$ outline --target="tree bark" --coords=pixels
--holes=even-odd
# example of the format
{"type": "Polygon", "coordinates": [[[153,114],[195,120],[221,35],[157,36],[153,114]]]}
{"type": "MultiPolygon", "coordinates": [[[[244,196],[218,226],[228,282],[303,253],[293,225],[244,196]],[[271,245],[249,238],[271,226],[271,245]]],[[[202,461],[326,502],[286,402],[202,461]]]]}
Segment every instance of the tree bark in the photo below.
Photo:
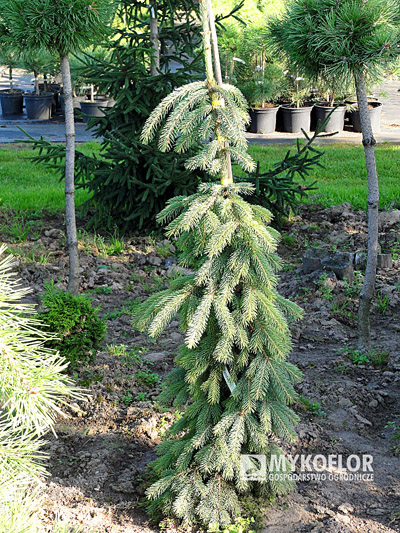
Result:
{"type": "Polygon", "coordinates": [[[66,226],[69,260],[69,270],[68,291],[77,294],[79,289],[79,257],[76,225],[75,204],[74,171],[75,159],[75,131],[73,101],[73,94],[70,70],[69,56],[65,55],[61,57],[61,71],[64,91],[65,113],[66,146],[65,169],[65,190],[66,212],[66,226]]]}
{"type": "Polygon", "coordinates": [[[160,64],[160,45],[158,33],[157,9],[157,5],[155,1],[150,1],[150,40],[151,46],[154,51],[152,55],[151,61],[151,65],[150,70],[151,76],[155,76],[159,74],[160,64]]]}
{"type": "Polygon", "coordinates": [[[378,217],[379,195],[379,185],[376,165],[375,152],[375,147],[376,141],[373,134],[368,106],[367,94],[364,74],[358,74],[355,79],[356,85],[358,106],[360,115],[363,143],[365,154],[366,165],[368,184],[368,246],[367,263],[364,282],[360,295],[358,318],[358,348],[363,353],[368,353],[370,349],[370,310],[375,288],[378,248],[378,217]]]}

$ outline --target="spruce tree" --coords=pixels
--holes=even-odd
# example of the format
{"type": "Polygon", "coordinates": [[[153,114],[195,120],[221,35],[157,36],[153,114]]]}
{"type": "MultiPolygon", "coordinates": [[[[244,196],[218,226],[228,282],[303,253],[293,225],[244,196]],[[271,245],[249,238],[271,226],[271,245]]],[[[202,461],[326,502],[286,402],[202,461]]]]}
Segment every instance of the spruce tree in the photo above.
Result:
{"type": "Polygon", "coordinates": [[[222,83],[219,67],[217,42],[210,1],[201,0],[204,51],[206,59],[207,77],[205,81],[193,83],[177,89],[155,109],[142,133],[143,142],[156,135],[157,125],[162,124],[158,140],[160,150],[185,150],[200,139],[206,141],[201,152],[187,161],[187,167],[193,170],[200,168],[221,179],[221,183],[202,184],[194,195],[171,199],[159,216],[160,223],[168,222],[167,235],[176,239],[181,250],[180,263],[196,272],[174,280],[168,289],[152,296],[138,308],[134,323],[137,328],[148,331],[151,337],[157,337],[178,312],[185,339],[175,360],[177,367],[167,378],[160,401],[184,411],[184,415],[171,426],[167,439],[158,448],[159,457],[151,465],[157,479],[148,490],[149,509],[178,517],[186,527],[196,522],[208,526],[227,525],[241,514],[241,496],[249,492],[263,495],[282,494],[290,490],[292,484],[284,479],[267,478],[250,482],[241,474],[241,454],[265,454],[267,458],[284,455],[278,439],[293,439],[297,417],[290,407],[295,397],[294,383],[300,379],[300,370],[285,360],[291,348],[288,319],[298,319],[301,309],[278,294],[276,287],[280,261],[276,253],[279,234],[268,225],[272,216],[264,207],[249,204],[244,198],[255,191],[251,184],[233,182],[230,157],[248,171],[254,165],[246,150],[244,127],[248,118],[244,98],[235,87],[222,83]]]}

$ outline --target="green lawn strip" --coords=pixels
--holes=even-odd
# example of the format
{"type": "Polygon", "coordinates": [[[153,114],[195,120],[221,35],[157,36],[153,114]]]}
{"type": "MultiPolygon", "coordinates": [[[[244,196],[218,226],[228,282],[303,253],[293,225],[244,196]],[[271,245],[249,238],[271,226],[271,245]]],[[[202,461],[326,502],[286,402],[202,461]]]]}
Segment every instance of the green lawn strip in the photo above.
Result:
{"type": "MultiPolygon", "coordinates": [[[[64,195],[63,184],[56,173],[42,165],[35,165],[31,162],[32,150],[26,145],[14,144],[0,147],[0,207],[18,210],[35,211],[43,209],[55,211],[64,209],[64,195]]],[[[325,169],[317,168],[310,174],[307,183],[317,180],[318,190],[308,198],[307,202],[319,203],[327,207],[348,201],[356,208],[365,209],[367,198],[367,183],[363,147],[349,144],[318,145],[325,153],[322,159],[325,169]]],[[[385,209],[392,207],[400,207],[400,181],[399,177],[400,159],[400,145],[384,143],[376,146],[376,154],[381,193],[380,208],[385,209]]],[[[294,145],[252,145],[248,148],[254,159],[260,160],[261,171],[269,169],[284,157],[288,149],[296,150],[294,145]]],[[[99,153],[100,147],[99,143],[92,142],[79,145],[78,149],[86,154],[99,153]]],[[[78,207],[88,196],[84,190],[76,190],[76,203],[78,207]]]]}
{"type": "MultiPolygon", "coordinates": [[[[36,211],[44,209],[51,211],[63,210],[65,205],[64,188],[64,182],[59,180],[59,176],[54,170],[47,168],[42,164],[37,165],[32,163],[31,159],[34,153],[28,145],[14,144],[0,147],[0,207],[14,209],[18,211],[36,211]]],[[[78,145],[77,149],[88,155],[94,152],[99,153],[100,145],[97,141],[78,145]]],[[[76,190],[76,206],[81,204],[89,197],[85,190],[76,190]]]]}
{"type": "MultiPolygon", "coordinates": [[[[347,202],[351,203],[356,208],[365,210],[367,201],[367,180],[364,155],[364,150],[362,146],[340,143],[342,144],[317,145],[325,153],[321,161],[325,168],[316,168],[305,183],[310,183],[316,180],[318,189],[315,193],[310,195],[306,201],[310,203],[319,203],[327,207],[347,202]]],[[[380,209],[386,209],[393,207],[400,207],[400,181],[399,177],[400,161],[400,145],[384,143],[376,146],[376,154],[377,166],[380,183],[380,209]]],[[[282,159],[288,149],[296,150],[296,146],[280,145],[250,145],[249,150],[255,160],[260,160],[260,170],[264,171],[273,167],[274,163],[282,159]]]]}

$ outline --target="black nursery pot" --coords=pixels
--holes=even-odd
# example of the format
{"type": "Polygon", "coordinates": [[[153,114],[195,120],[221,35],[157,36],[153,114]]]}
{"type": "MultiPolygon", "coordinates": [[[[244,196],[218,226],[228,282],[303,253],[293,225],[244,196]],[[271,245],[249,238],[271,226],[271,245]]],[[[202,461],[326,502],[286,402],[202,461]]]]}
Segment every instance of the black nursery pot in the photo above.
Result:
{"type": "Polygon", "coordinates": [[[310,131],[312,106],[297,108],[287,106],[283,105],[281,109],[282,114],[283,128],[283,132],[298,133],[303,129],[306,131],[310,131]]]}
{"type": "Polygon", "coordinates": [[[81,110],[84,115],[82,118],[85,123],[87,123],[90,117],[104,117],[104,113],[103,110],[108,108],[108,100],[104,100],[88,101],[82,101],[80,104],[81,110]]]}
{"type": "MultiPolygon", "coordinates": [[[[372,131],[376,132],[380,131],[381,127],[381,121],[382,103],[375,101],[368,101],[369,110],[371,121],[372,131]]],[[[349,120],[353,127],[353,132],[362,132],[361,123],[359,110],[357,109],[348,113],[349,120]]]]}
{"type": "Polygon", "coordinates": [[[53,94],[47,94],[45,95],[25,95],[25,103],[26,111],[28,119],[33,120],[49,120],[51,116],[53,101],[54,97],[53,94]]]}
{"type": "Polygon", "coordinates": [[[22,114],[23,110],[23,91],[17,90],[13,92],[5,91],[0,91],[0,98],[2,113],[4,115],[18,115],[22,114]]]}
{"type": "MultiPolygon", "coordinates": [[[[87,100],[87,96],[76,96],[78,97],[73,97],[73,106],[74,110],[76,109],[80,110],[81,108],[81,102],[83,102],[87,100]]],[[[64,95],[61,93],[59,97],[61,108],[62,113],[65,115],[65,102],[64,95]]]]}
{"type": "Polygon", "coordinates": [[[253,133],[257,133],[266,134],[275,132],[276,128],[276,123],[279,106],[263,108],[250,108],[249,112],[251,118],[250,131],[253,133]]]}
{"type": "Polygon", "coordinates": [[[335,107],[329,106],[328,103],[319,103],[314,106],[312,112],[312,129],[315,129],[319,121],[323,124],[332,110],[333,112],[330,118],[323,131],[328,133],[339,132],[343,131],[344,127],[344,122],[346,110],[346,105],[341,105],[335,109],[335,107]]]}

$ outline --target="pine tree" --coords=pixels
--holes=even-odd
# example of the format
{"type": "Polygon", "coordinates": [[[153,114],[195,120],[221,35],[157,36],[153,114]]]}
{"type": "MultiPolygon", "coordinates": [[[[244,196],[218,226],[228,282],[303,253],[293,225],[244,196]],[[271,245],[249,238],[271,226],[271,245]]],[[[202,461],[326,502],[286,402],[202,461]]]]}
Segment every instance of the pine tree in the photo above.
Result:
{"type": "Polygon", "coordinates": [[[370,349],[370,310],[375,289],[378,246],[378,224],[379,186],[375,155],[375,141],[368,108],[366,83],[376,83],[387,71],[390,63],[399,58],[400,47],[399,3],[385,0],[293,0],[288,5],[282,18],[270,24],[270,31],[278,49],[282,49],[290,58],[292,63],[302,72],[315,77],[322,75],[335,81],[336,86],[353,82],[356,86],[357,100],[360,116],[368,182],[368,252],[365,279],[361,293],[358,317],[359,349],[366,354],[370,349]]]}
{"type": "MultiPolygon", "coordinates": [[[[29,490],[33,482],[45,473],[44,463],[45,455],[41,450],[43,443],[43,437],[51,428],[54,432],[55,419],[62,414],[61,408],[69,395],[79,399],[79,393],[71,386],[71,382],[64,372],[67,366],[64,359],[55,352],[44,347],[49,335],[37,329],[38,322],[32,315],[33,307],[19,301],[31,291],[20,288],[11,271],[13,259],[9,256],[0,260],[0,392],[2,400],[2,411],[0,421],[0,533],[38,532],[42,530],[38,525],[36,516],[38,494],[29,490]]],[[[0,249],[0,256],[6,252],[3,245],[0,249]]]]}
{"type": "Polygon", "coordinates": [[[276,253],[279,234],[268,225],[272,215],[263,207],[250,204],[243,198],[254,193],[253,185],[233,182],[230,156],[247,170],[253,166],[244,141],[244,126],[247,120],[243,98],[236,88],[222,83],[218,59],[218,49],[210,1],[201,0],[203,39],[207,69],[207,81],[181,87],[161,102],[149,119],[143,132],[143,141],[155,134],[158,124],[165,118],[159,137],[159,148],[165,151],[173,146],[179,150],[200,138],[207,141],[200,154],[186,162],[190,169],[203,168],[221,179],[221,183],[202,184],[194,195],[173,198],[159,216],[160,223],[169,222],[166,236],[176,238],[181,251],[180,264],[194,269],[195,273],[175,279],[168,289],[152,296],[139,307],[134,323],[141,330],[147,329],[151,337],[157,337],[178,312],[181,330],[185,332],[185,340],[176,358],[177,367],[167,379],[160,401],[185,411],[169,430],[168,437],[158,448],[159,457],[151,466],[157,479],[148,490],[149,509],[178,517],[184,524],[227,525],[240,515],[240,499],[245,493],[282,494],[291,489],[291,482],[267,477],[260,481],[249,481],[241,474],[241,454],[265,454],[267,458],[284,455],[278,439],[293,439],[297,417],[290,407],[295,397],[294,383],[300,379],[300,370],[285,360],[291,348],[288,320],[300,318],[300,308],[279,295],[276,289],[280,261],[276,253]]]}
{"type": "Polygon", "coordinates": [[[65,174],[66,224],[69,259],[69,275],[68,290],[76,294],[79,289],[79,258],[75,208],[75,132],[73,102],[73,94],[70,69],[70,54],[80,51],[94,41],[103,39],[107,29],[106,24],[110,15],[110,10],[113,0],[76,0],[72,2],[68,0],[59,0],[51,2],[47,0],[0,0],[1,15],[10,35],[10,39],[17,45],[36,53],[44,50],[59,57],[63,84],[65,107],[65,127],[66,141],[65,174]]]}

